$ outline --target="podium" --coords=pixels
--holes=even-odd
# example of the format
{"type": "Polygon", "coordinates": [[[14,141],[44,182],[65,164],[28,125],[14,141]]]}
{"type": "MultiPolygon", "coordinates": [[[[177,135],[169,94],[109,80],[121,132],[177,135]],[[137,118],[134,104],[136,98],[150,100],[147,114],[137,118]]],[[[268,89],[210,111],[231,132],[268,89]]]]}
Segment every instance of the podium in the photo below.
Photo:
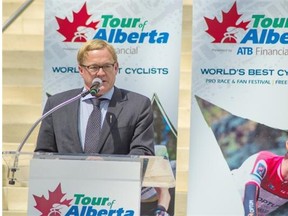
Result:
{"type": "Polygon", "coordinates": [[[160,156],[134,156],[112,155],[63,155],[51,153],[39,153],[17,152],[10,151],[1,153],[7,170],[7,178],[4,179],[7,183],[27,185],[29,189],[28,196],[28,215],[47,215],[51,216],[62,215],[140,215],[141,187],[154,187],[171,188],[175,187],[175,179],[169,161],[160,156]]]}

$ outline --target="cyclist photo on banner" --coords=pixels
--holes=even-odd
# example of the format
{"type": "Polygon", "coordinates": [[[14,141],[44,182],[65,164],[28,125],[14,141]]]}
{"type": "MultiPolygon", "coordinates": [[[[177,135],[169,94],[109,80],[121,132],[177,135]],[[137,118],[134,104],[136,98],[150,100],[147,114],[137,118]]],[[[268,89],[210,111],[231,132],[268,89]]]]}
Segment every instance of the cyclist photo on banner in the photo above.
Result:
{"type": "Polygon", "coordinates": [[[288,211],[288,131],[270,127],[249,119],[234,115],[220,107],[197,96],[197,102],[206,121],[211,128],[224,157],[231,171],[231,174],[243,203],[243,208],[245,212],[245,216],[286,216],[288,211]]]}

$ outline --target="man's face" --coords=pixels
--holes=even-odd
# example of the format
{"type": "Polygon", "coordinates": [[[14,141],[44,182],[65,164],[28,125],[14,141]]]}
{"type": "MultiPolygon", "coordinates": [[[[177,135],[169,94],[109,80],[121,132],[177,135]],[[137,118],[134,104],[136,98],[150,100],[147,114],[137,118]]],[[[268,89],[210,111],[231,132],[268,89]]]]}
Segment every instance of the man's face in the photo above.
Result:
{"type": "Polygon", "coordinates": [[[84,81],[85,87],[86,89],[90,89],[92,82],[95,78],[100,78],[102,81],[102,85],[99,90],[100,90],[96,96],[100,96],[104,94],[110,90],[114,85],[116,77],[118,70],[118,63],[113,61],[112,55],[109,52],[106,48],[104,48],[106,49],[89,51],[83,63],[83,65],[78,65],[79,72],[82,77],[84,81]],[[101,67],[104,66],[103,68],[101,67]]]}

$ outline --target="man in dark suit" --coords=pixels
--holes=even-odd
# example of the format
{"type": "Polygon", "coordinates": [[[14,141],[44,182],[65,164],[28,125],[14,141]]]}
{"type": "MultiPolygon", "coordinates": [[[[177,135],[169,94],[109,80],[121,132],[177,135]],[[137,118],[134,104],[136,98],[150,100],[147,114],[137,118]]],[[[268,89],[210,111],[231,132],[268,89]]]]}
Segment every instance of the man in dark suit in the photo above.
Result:
{"type": "MultiPolygon", "coordinates": [[[[99,40],[94,40],[86,42],[79,50],[77,57],[79,72],[84,82],[84,88],[70,90],[50,96],[47,100],[43,113],[45,113],[54,107],[90,89],[95,78],[98,78],[103,82],[95,98],[100,99],[101,121],[101,129],[98,141],[93,153],[100,154],[139,155],[154,155],[154,139],[153,116],[152,108],[150,99],[137,93],[118,88],[114,85],[119,67],[116,53],[113,47],[105,41],[99,40]]],[[[86,153],[85,146],[86,126],[93,109],[93,104],[90,99],[95,97],[89,94],[77,100],[76,100],[52,113],[42,121],[39,132],[35,152],[56,152],[61,154],[86,153]]],[[[170,194],[167,194],[167,189],[157,189],[159,194],[159,198],[154,210],[156,215],[168,215],[165,211],[169,208],[170,194]]]]}
{"type": "MultiPolygon", "coordinates": [[[[95,153],[107,154],[154,155],[153,131],[153,116],[150,99],[142,95],[129,91],[118,88],[114,85],[119,66],[116,53],[113,47],[104,41],[100,40],[93,40],[84,44],[79,50],[77,58],[79,72],[84,81],[84,90],[89,90],[94,79],[98,78],[102,80],[102,84],[96,97],[104,100],[100,104],[102,115],[102,124],[99,143],[98,141],[95,153]]],[[[83,153],[85,145],[84,141],[88,119],[93,107],[90,100],[93,96],[90,94],[61,108],[42,121],[35,151],[66,153],[83,153]]],[[[83,89],[74,89],[54,95],[49,97],[44,108],[44,113],[61,103],[81,93],[83,89]]]]}

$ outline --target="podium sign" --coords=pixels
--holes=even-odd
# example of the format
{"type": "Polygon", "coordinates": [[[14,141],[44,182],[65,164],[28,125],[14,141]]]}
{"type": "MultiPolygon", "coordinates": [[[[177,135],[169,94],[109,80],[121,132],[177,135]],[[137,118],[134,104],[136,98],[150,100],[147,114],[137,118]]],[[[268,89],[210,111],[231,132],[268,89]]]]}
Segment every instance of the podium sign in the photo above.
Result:
{"type": "Polygon", "coordinates": [[[140,215],[140,209],[142,169],[142,161],[138,158],[113,158],[97,157],[90,159],[82,160],[70,158],[68,159],[42,159],[35,158],[31,160],[30,165],[29,193],[28,202],[28,215],[44,215],[52,216],[61,215],[72,216],[81,215],[93,216],[116,215],[140,215]]]}

